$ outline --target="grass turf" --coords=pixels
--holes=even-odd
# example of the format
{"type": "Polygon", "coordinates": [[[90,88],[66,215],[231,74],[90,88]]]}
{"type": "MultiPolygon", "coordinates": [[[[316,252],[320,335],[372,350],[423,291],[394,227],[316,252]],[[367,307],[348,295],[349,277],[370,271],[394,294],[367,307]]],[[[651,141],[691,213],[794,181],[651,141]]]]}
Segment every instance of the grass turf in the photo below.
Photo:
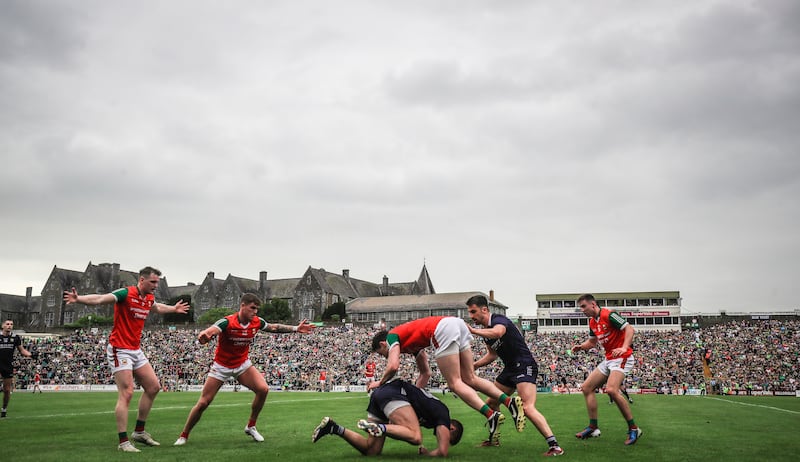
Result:
{"type": "MultiPolygon", "coordinates": [[[[58,393],[32,394],[18,391],[13,394],[7,418],[0,420],[0,452],[3,460],[24,461],[111,461],[115,460],[196,461],[347,461],[363,457],[338,436],[326,436],[313,445],[309,436],[325,415],[356,431],[355,422],[364,417],[368,396],[362,393],[270,393],[257,427],[267,440],[256,444],[242,432],[249,415],[252,393],[220,393],[194,429],[186,446],[172,447],[199,393],[163,393],[158,396],[147,423],[147,429],[163,446],[150,448],[138,443],[141,454],[118,453],[113,411],[117,393],[58,393]]],[[[539,395],[536,406],[547,418],[569,460],[600,462],[637,461],[754,460],[797,461],[800,447],[795,431],[800,421],[800,399],[788,397],[716,397],[636,395],[632,408],[636,421],[644,432],[641,440],[633,446],[624,446],[626,426],[616,407],[607,403],[607,395],[598,395],[601,437],[583,441],[573,436],[588,423],[584,403],[581,395],[539,395]]],[[[441,399],[450,407],[452,416],[464,422],[466,432],[460,444],[451,449],[450,461],[527,460],[540,458],[548,446],[529,421],[524,433],[516,433],[509,420],[501,429],[501,447],[475,448],[486,435],[483,418],[460,401],[448,395],[441,399]]],[[[403,442],[388,440],[380,460],[386,461],[419,459],[416,448],[403,442]]],[[[427,447],[435,447],[435,438],[425,429],[424,438],[427,447]]],[[[134,425],[135,410],[130,413],[129,432],[134,425]]],[[[140,396],[134,395],[134,408],[140,396]]]]}

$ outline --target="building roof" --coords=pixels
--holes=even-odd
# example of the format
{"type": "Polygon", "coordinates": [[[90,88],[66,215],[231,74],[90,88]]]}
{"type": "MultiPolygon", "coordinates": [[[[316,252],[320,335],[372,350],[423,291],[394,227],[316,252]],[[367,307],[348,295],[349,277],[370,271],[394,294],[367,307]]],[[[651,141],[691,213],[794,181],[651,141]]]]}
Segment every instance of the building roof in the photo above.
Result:
{"type": "MultiPolygon", "coordinates": [[[[626,299],[649,298],[680,298],[680,291],[652,291],[650,292],[611,292],[607,293],[599,292],[591,293],[597,299],[626,299]]],[[[585,293],[564,293],[562,294],[536,294],[536,301],[572,300],[576,300],[585,293]]]]}
{"type": "MultiPolygon", "coordinates": [[[[27,312],[27,305],[26,296],[13,295],[9,294],[0,294],[0,312],[13,312],[18,313],[23,312],[27,312]]],[[[5,321],[3,318],[0,322],[5,321]]]]}
{"type": "MultiPolygon", "coordinates": [[[[466,300],[475,295],[483,295],[489,298],[485,293],[472,291],[468,292],[416,295],[409,295],[374,297],[362,297],[349,302],[346,307],[346,312],[375,312],[398,311],[407,311],[417,309],[433,309],[466,308],[466,300]]],[[[496,307],[507,309],[505,305],[493,299],[489,304],[496,307]]]]}
{"type": "Polygon", "coordinates": [[[241,292],[246,293],[250,293],[259,294],[259,281],[240,277],[233,276],[229,274],[228,278],[229,278],[237,285],[241,292]]]}
{"type": "Polygon", "coordinates": [[[266,280],[266,298],[271,299],[271,298],[290,299],[294,297],[294,292],[301,279],[302,278],[289,278],[283,279],[266,280]]]}
{"type": "Polygon", "coordinates": [[[196,293],[200,286],[195,284],[189,284],[191,285],[170,287],[169,290],[171,297],[177,297],[185,295],[188,295],[193,298],[195,293],[196,293]]]}

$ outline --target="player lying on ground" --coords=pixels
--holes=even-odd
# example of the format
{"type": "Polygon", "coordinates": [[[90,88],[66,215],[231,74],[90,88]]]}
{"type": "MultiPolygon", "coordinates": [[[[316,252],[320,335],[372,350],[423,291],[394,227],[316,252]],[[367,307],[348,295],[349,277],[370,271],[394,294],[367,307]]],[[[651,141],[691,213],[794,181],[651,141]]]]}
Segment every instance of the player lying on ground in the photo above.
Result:
{"type": "Polygon", "coordinates": [[[358,427],[367,432],[367,437],[337,424],[329,417],[324,417],[312,434],[312,442],[316,442],[326,434],[338,435],[364,455],[372,456],[381,454],[386,436],[419,446],[419,454],[447,457],[450,446],[458,443],[463,433],[463,426],[459,421],[450,418],[449,410],[442,402],[426,391],[420,389],[410,383],[398,379],[383,384],[372,392],[367,410],[369,420],[359,420],[358,427]],[[437,441],[437,449],[429,450],[424,447],[421,427],[433,428],[437,441]]]}

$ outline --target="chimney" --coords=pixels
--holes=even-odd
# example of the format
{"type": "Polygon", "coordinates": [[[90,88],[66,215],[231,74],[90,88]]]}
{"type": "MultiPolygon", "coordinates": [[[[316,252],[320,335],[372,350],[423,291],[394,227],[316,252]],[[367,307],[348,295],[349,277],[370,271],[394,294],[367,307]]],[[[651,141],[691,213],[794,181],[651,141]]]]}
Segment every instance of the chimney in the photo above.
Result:
{"type": "Polygon", "coordinates": [[[494,301],[494,290],[492,289],[490,289],[489,294],[489,301],[494,301]]]}
{"type": "Polygon", "coordinates": [[[27,287],[26,290],[26,307],[28,311],[29,311],[31,307],[32,291],[32,287],[27,287]]]}
{"type": "Polygon", "coordinates": [[[209,271],[207,274],[207,278],[214,279],[215,273],[213,271],[209,271]]]}
{"type": "Polygon", "coordinates": [[[342,274],[345,279],[349,279],[349,269],[343,269],[342,272],[342,274]]]}
{"type": "Polygon", "coordinates": [[[119,274],[120,264],[118,263],[113,263],[111,266],[111,271],[109,283],[109,289],[114,290],[120,286],[119,278],[119,274]]]}
{"type": "Polygon", "coordinates": [[[267,277],[267,271],[260,271],[259,274],[259,293],[264,294],[266,289],[267,277]]]}
{"type": "Polygon", "coordinates": [[[388,278],[385,274],[383,277],[383,294],[384,296],[388,296],[389,294],[389,285],[388,278]]]}

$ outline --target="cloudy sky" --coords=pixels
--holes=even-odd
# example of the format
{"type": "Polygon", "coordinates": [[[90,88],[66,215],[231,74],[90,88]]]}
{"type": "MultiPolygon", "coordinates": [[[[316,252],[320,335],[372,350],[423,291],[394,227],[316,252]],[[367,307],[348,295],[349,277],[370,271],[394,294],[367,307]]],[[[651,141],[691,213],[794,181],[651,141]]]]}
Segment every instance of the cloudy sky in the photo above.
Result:
{"type": "Polygon", "coordinates": [[[256,279],[262,269],[272,278],[299,277],[309,265],[371,281],[414,281],[425,262],[437,292],[490,291],[514,313],[534,314],[536,293],[680,290],[686,312],[797,309],[800,251],[800,2],[793,0],[713,1],[358,1],[145,1],[141,2],[0,0],[0,293],[23,294],[29,285],[37,295],[53,266],[83,271],[88,262],[117,262],[130,271],[150,264],[162,269],[171,286],[201,281],[208,271],[256,279]]]}

